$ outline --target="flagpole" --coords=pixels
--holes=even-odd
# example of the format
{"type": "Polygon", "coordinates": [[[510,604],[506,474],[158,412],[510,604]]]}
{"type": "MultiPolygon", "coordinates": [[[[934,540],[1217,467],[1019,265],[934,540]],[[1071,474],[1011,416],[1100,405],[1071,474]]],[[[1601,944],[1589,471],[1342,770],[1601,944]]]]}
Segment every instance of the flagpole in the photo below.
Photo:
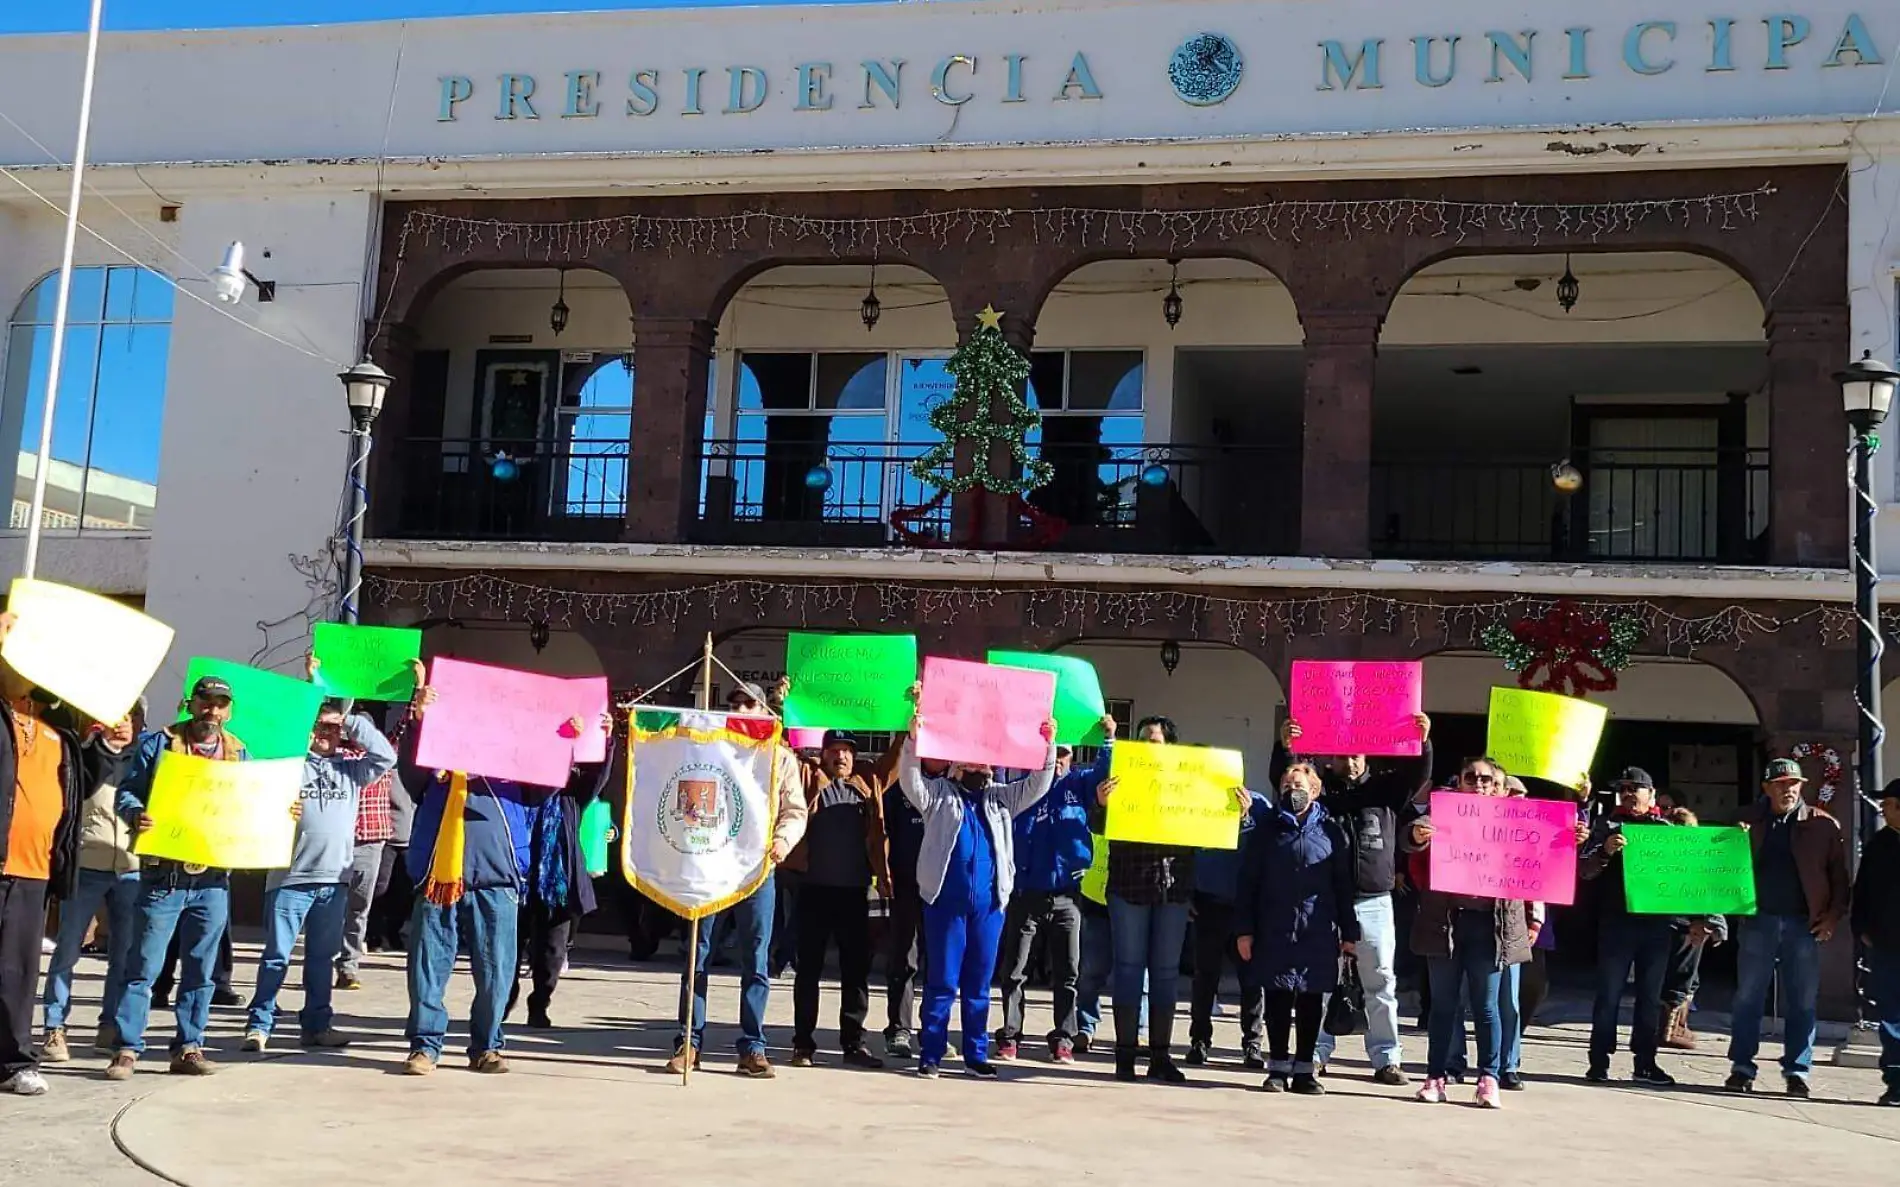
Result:
{"type": "MultiPolygon", "coordinates": [[[[39,445],[22,574],[31,579],[36,571],[55,422],[56,403],[63,364],[68,307],[73,273],[80,204],[89,135],[103,0],[91,0],[89,25],[78,124],[58,282],[39,445]]],[[[80,517],[85,513],[81,494],[80,517]]]]}
{"type": "MultiPolygon", "coordinates": [[[[693,1033],[694,1013],[696,1002],[697,954],[700,920],[695,916],[689,920],[685,1005],[686,1016],[683,1027],[686,1039],[682,1064],[682,1087],[689,1085],[692,1067],[697,1053],[693,1033]]],[[[711,708],[711,682],[713,661],[713,635],[709,632],[705,638],[700,665],[700,680],[696,695],[696,707],[703,712],[711,708]]]]}

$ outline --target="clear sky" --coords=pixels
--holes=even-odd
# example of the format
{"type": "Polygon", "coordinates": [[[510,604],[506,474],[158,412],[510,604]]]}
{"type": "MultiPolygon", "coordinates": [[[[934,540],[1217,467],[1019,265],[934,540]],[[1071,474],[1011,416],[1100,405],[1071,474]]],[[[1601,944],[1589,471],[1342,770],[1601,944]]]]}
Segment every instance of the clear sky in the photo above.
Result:
{"type": "MultiPolygon", "coordinates": [[[[131,30],[340,23],[369,20],[534,12],[597,11],[683,7],[720,7],[783,4],[792,0],[624,0],[615,3],[598,0],[104,0],[104,25],[109,29],[131,30]]],[[[15,33],[84,31],[89,15],[89,0],[0,0],[0,35],[15,33]]],[[[882,0],[821,0],[830,3],[870,3],[882,0]]]]}

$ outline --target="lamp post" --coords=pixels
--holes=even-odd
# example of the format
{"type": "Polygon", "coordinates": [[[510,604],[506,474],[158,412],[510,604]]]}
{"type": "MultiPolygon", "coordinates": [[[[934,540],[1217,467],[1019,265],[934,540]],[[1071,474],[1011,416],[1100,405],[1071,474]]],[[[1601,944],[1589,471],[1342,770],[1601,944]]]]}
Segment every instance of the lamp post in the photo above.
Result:
{"type": "Polygon", "coordinates": [[[350,416],[349,511],[345,526],[346,546],[340,613],[342,622],[355,625],[359,618],[358,596],[362,572],[362,536],[367,507],[366,473],[373,424],[380,413],[385,395],[392,382],[391,377],[372,362],[363,361],[337,376],[343,386],[350,416]]]}
{"type": "Polygon", "coordinates": [[[1878,572],[1875,556],[1875,522],[1879,507],[1871,488],[1870,461],[1879,444],[1876,432],[1888,415],[1900,376],[1892,367],[1873,359],[1869,352],[1833,377],[1841,385],[1846,415],[1854,434],[1854,477],[1856,501],[1855,543],[1857,680],[1856,697],[1859,711],[1857,780],[1860,796],[1876,796],[1882,786],[1881,745],[1885,738],[1881,719],[1879,662],[1882,650],[1878,612],[1878,572]]]}

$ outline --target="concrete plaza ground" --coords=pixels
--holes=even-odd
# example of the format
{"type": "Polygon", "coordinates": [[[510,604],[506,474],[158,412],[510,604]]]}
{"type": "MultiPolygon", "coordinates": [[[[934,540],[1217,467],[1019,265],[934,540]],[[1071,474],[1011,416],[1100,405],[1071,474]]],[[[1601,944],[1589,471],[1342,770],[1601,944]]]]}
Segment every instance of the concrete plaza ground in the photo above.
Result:
{"type": "MultiPolygon", "coordinates": [[[[512,1075],[485,1078],[465,1071],[459,1031],[438,1073],[424,1080],[399,1076],[405,994],[400,956],[371,957],[363,991],[337,995],[339,1024],[361,1040],[338,1055],[239,1054],[242,1012],[214,1010],[212,1048],[223,1071],[202,1081],[170,1077],[154,1053],[128,1085],[98,1079],[105,1060],[89,1051],[101,962],[82,963],[74,1063],[47,1070],[53,1091],[41,1099],[0,1098],[0,1185],[131,1187],[169,1182],[196,1187],[367,1187],[439,1183],[578,1184],[616,1181],[840,1187],[967,1180],[984,1184],[1173,1184],[1204,1176],[1210,1181],[1418,1184],[1705,1182],[1715,1184],[1893,1184],[1900,1173],[1900,1110],[1876,1109],[1877,1072],[1823,1065],[1814,1074],[1814,1100],[1788,1101],[1771,1074],[1752,1098],[1723,1094],[1719,1036],[1697,1054],[1665,1057],[1683,1086],[1668,1093],[1582,1084],[1584,1029],[1573,1021],[1533,1031],[1525,1053],[1530,1090],[1507,1095],[1501,1114],[1469,1108],[1469,1088],[1450,1107],[1414,1104],[1409,1091],[1371,1085],[1358,1040],[1345,1042],[1320,1099],[1264,1095],[1238,1063],[1232,1010],[1218,1024],[1219,1061],[1182,1088],[1115,1084],[1104,1056],[1059,1068],[1034,1055],[1006,1068],[1004,1083],[973,1083],[948,1065],[943,1080],[840,1068],[834,1052],[813,1069],[787,1069],[791,982],[775,983],[771,1014],[777,1080],[755,1083],[729,1073],[737,1000],[732,976],[716,969],[706,1065],[687,1088],[659,1071],[672,1041],[678,972],[581,951],[553,1006],[557,1030],[508,1032],[512,1075]]],[[[471,988],[464,971],[452,983],[451,1013],[464,1016],[471,988]]],[[[240,990],[247,990],[256,949],[240,944],[240,990]]],[[[1407,1031],[1408,1062],[1423,1061],[1424,1036],[1407,1031]]],[[[1046,993],[1031,997],[1031,1026],[1048,1017],[1046,993]]],[[[827,992],[823,1017],[835,1024],[836,993],[827,992]]]]}

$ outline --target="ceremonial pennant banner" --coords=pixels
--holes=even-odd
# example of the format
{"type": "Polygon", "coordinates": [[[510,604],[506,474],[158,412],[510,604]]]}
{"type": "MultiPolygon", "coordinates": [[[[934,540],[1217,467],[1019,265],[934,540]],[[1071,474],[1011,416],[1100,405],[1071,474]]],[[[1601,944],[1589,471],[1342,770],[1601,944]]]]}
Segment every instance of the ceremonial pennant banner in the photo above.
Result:
{"type": "Polygon", "coordinates": [[[703,731],[729,730],[759,740],[771,740],[779,729],[779,721],[768,716],[730,714],[722,711],[666,707],[639,707],[635,712],[633,724],[643,731],[654,733],[671,728],[682,727],[703,731]]]}
{"type": "Polygon", "coordinates": [[[146,811],[155,824],[137,837],[134,851],[139,854],[210,868],[267,870],[285,868],[291,861],[297,823],[290,810],[300,795],[303,758],[230,762],[165,751],[157,762],[146,811]]]}
{"type": "Polygon", "coordinates": [[[416,691],[412,664],[420,658],[422,635],[421,630],[320,622],[313,627],[313,654],[319,662],[317,681],[330,695],[368,701],[407,701],[416,691]]]}
{"type": "Polygon", "coordinates": [[[1111,752],[1110,775],[1117,783],[1108,803],[1105,837],[1110,841],[1129,841],[1228,850],[1238,848],[1241,810],[1232,789],[1244,785],[1243,756],[1237,751],[1194,746],[1118,741],[1111,752]]]}
{"type": "Polygon", "coordinates": [[[979,763],[1022,770],[1040,770],[1048,759],[1048,744],[1039,731],[1052,712],[1056,679],[1053,673],[927,656],[918,712],[921,721],[916,744],[919,757],[955,762],[979,763]]]}
{"type": "Polygon", "coordinates": [[[1100,720],[1106,712],[1104,697],[1096,670],[1088,660],[1074,656],[993,650],[987,656],[989,664],[1053,672],[1056,676],[1053,716],[1056,723],[1056,742],[1070,745],[1097,746],[1105,741],[1100,720]]]}
{"type": "Polygon", "coordinates": [[[174,637],[172,628],[111,599],[55,583],[19,577],[12,583],[6,608],[16,619],[0,653],[11,667],[27,679],[102,723],[113,724],[124,719],[164,658],[174,637]]]}
{"type": "Polygon", "coordinates": [[[1755,915],[1757,908],[1752,848],[1747,830],[1736,827],[1639,826],[1621,830],[1627,844],[1622,857],[1627,909],[1633,914],[1700,915],[1755,915]]]}
{"type": "MultiPolygon", "coordinates": [[[[232,689],[231,716],[225,728],[243,744],[250,759],[255,761],[307,756],[310,736],[318,710],[326,695],[323,688],[304,680],[224,660],[196,656],[190,662],[180,701],[187,698],[200,677],[209,675],[224,679],[232,689]]],[[[182,721],[187,713],[181,712],[177,718],[182,721]]]]}
{"type": "Polygon", "coordinates": [[[752,894],[770,873],[769,848],[778,810],[775,762],[780,748],[776,728],[763,739],[728,729],[676,724],[651,732],[636,724],[628,741],[628,791],[620,830],[623,875],[643,895],[683,918],[697,919],[714,914],[752,894]]]}
{"type": "Polygon", "coordinates": [[[1567,802],[1434,791],[1431,798],[1430,889],[1445,893],[1570,905],[1575,897],[1577,854],[1575,833],[1577,807],[1567,802]]]}
{"type": "Polygon", "coordinates": [[[841,730],[898,731],[907,729],[915,708],[907,694],[917,678],[918,659],[917,642],[914,635],[789,633],[787,640],[786,672],[791,686],[783,707],[787,725],[841,730]]]}
{"type": "Polygon", "coordinates": [[[1339,662],[1294,661],[1288,711],[1302,731],[1296,747],[1303,754],[1326,755],[1419,756],[1423,744],[1414,718],[1422,711],[1422,664],[1414,661],[1402,662],[1355,661],[1339,662]]]}
{"type": "Polygon", "coordinates": [[[1493,686],[1490,697],[1487,750],[1510,774],[1546,779],[1570,788],[1578,788],[1591,766],[1607,716],[1606,707],[1564,695],[1493,686]]]}
{"type": "Polygon", "coordinates": [[[429,683],[438,697],[422,718],[416,753],[416,765],[548,787],[565,787],[576,755],[577,739],[568,727],[569,719],[581,712],[582,690],[574,680],[438,657],[432,664],[429,683]]]}

